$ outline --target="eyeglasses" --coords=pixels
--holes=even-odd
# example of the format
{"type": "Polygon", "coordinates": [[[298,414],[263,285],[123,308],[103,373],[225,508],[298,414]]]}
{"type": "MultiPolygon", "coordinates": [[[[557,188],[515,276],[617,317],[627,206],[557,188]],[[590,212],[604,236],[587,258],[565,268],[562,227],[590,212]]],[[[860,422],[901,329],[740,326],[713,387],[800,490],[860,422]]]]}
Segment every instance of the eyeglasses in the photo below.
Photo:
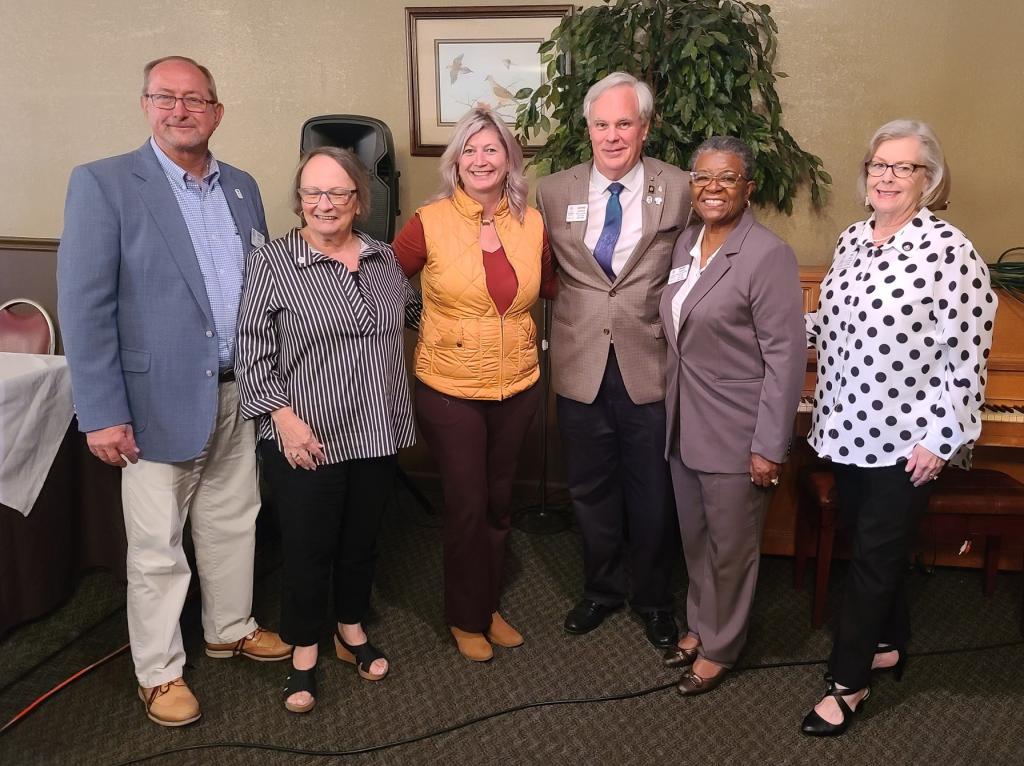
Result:
{"type": "Polygon", "coordinates": [[[889,164],[878,161],[869,161],[865,163],[865,167],[867,174],[873,177],[880,177],[884,175],[887,169],[891,169],[894,177],[899,178],[910,178],[917,169],[926,169],[926,165],[917,164],[904,162],[889,164]]]}
{"type": "Polygon", "coordinates": [[[310,205],[314,205],[318,204],[322,196],[326,195],[332,204],[338,206],[343,206],[348,204],[353,198],[358,189],[333,188],[328,190],[322,190],[314,188],[299,188],[297,192],[302,202],[310,205]]]}
{"type": "Polygon", "coordinates": [[[154,107],[163,110],[172,110],[176,107],[176,102],[180,100],[187,111],[195,113],[202,113],[206,112],[209,106],[217,103],[217,101],[204,99],[196,96],[177,97],[169,94],[159,93],[148,94],[148,93],[143,95],[150,100],[154,107]]]}
{"type": "Polygon", "coordinates": [[[691,183],[697,187],[705,187],[711,184],[712,181],[717,181],[720,186],[727,189],[734,188],[744,180],[743,176],[728,171],[718,175],[713,175],[709,173],[701,171],[690,171],[691,183]]]}

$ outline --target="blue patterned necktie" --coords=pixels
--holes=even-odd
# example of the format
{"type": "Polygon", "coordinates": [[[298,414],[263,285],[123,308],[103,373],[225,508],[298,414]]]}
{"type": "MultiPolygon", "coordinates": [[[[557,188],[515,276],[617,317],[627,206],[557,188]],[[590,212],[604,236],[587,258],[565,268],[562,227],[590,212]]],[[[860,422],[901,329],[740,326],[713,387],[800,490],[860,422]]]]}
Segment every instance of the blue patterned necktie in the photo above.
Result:
{"type": "Polygon", "coordinates": [[[594,256],[597,261],[610,280],[615,280],[615,275],[612,269],[612,261],[616,244],[620,234],[622,219],[622,209],[618,194],[624,189],[623,183],[613,182],[606,189],[611,193],[606,208],[604,225],[598,240],[594,248],[594,256]]]}

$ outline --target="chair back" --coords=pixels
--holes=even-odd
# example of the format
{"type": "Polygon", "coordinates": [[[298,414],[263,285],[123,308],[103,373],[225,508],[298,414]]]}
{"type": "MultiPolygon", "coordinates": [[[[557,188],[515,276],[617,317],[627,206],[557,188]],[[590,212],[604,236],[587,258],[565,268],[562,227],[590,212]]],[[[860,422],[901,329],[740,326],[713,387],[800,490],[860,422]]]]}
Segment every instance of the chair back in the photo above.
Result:
{"type": "Polygon", "coordinates": [[[50,316],[40,304],[32,300],[19,298],[6,301],[0,307],[0,351],[7,352],[45,354],[54,354],[56,342],[54,325],[50,316]]]}

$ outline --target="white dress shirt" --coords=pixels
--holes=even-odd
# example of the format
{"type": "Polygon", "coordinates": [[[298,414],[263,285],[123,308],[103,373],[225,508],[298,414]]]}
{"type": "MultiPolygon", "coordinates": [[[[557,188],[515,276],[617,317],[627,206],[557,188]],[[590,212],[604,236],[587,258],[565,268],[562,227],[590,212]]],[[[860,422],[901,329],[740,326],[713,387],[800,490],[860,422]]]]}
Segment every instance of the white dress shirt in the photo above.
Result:
{"type": "Polygon", "coordinates": [[[839,237],[832,265],[822,283],[817,311],[805,315],[808,341],[817,348],[817,381],[809,442],[818,454],[839,463],[868,467],[890,466],[908,458],[918,443],[942,459],[964,466],[969,463],[970,449],[982,430],[979,410],[984,401],[987,364],[997,300],[991,288],[988,270],[968,239],[959,230],[924,209],[879,248],[872,243],[874,219],[852,225],[839,237]]]}
{"type": "Polygon", "coordinates": [[[718,254],[720,247],[713,252],[709,257],[703,268],[700,267],[702,241],[706,230],[702,227],[697,239],[690,252],[691,259],[684,283],[673,297],[671,308],[674,330],[677,337],[680,329],[680,317],[682,305],[696,284],[700,277],[718,254]]]}
{"type": "MultiPolygon", "coordinates": [[[[642,211],[643,186],[645,178],[642,159],[627,174],[618,180],[625,187],[620,193],[619,198],[622,209],[622,219],[620,232],[612,258],[612,270],[615,275],[619,274],[632,254],[641,237],[643,224],[642,211]]],[[[598,171],[595,164],[591,173],[588,198],[587,225],[584,240],[586,247],[593,252],[604,226],[606,209],[610,194],[607,189],[612,182],[598,171]]]]}

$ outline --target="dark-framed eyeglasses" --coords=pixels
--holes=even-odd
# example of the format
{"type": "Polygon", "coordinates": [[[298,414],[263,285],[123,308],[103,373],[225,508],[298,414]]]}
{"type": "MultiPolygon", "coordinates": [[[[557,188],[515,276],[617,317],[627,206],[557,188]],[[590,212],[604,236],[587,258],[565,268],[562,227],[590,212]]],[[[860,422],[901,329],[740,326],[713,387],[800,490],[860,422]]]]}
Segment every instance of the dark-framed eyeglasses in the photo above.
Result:
{"type": "Polygon", "coordinates": [[[706,187],[716,180],[720,186],[727,189],[735,188],[744,180],[744,176],[728,171],[716,175],[702,171],[691,171],[690,174],[691,183],[697,187],[706,187]]]}
{"type": "Polygon", "coordinates": [[[157,108],[163,110],[173,110],[179,100],[183,103],[185,109],[190,112],[197,113],[202,113],[206,112],[209,106],[217,103],[217,101],[205,99],[195,96],[178,97],[170,94],[160,93],[147,93],[143,96],[148,98],[152,105],[157,108]]]}
{"type": "Polygon", "coordinates": [[[350,203],[357,193],[357,189],[334,188],[327,190],[323,190],[303,187],[298,189],[297,192],[302,202],[311,205],[315,205],[319,203],[321,197],[326,195],[332,204],[338,206],[344,206],[350,203]]]}
{"type": "Polygon", "coordinates": [[[910,178],[917,169],[927,169],[926,165],[905,162],[888,164],[880,161],[872,160],[865,163],[865,168],[868,175],[874,177],[880,177],[884,175],[887,169],[891,169],[893,176],[897,178],[910,178]]]}

